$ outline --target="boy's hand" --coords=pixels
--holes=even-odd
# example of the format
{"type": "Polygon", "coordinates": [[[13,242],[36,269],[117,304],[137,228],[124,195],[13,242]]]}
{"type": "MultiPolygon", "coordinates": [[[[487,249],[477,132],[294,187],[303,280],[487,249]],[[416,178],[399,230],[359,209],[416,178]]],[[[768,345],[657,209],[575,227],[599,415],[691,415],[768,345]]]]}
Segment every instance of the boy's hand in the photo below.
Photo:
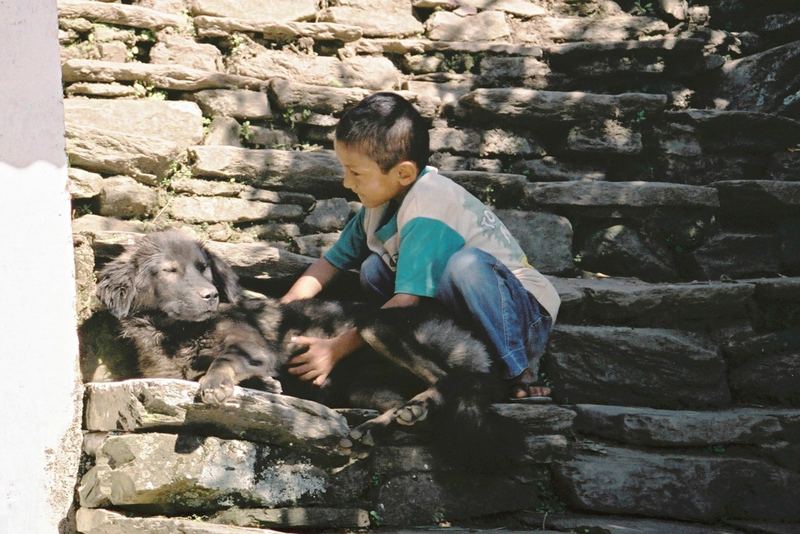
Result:
{"type": "Polygon", "coordinates": [[[291,341],[296,344],[308,346],[308,350],[290,359],[288,363],[289,367],[288,372],[297,376],[302,381],[310,381],[317,386],[322,386],[335,366],[337,362],[364,344],[363,340],[354,328],[338,336],[331,339],[300,336],[293,337],[291,341]]]}
{"type": "Polygon", "coordinates": [[[296,376],[302,381],[310,381],[317,386],[322,386],[339,359],[336,349],[335,339],[317,338],[311,337],[297,336],[292,338],[292,343],[308,346],[306,351],[292,358],[288,363],[289,367],[288,372],[296,376]]]}

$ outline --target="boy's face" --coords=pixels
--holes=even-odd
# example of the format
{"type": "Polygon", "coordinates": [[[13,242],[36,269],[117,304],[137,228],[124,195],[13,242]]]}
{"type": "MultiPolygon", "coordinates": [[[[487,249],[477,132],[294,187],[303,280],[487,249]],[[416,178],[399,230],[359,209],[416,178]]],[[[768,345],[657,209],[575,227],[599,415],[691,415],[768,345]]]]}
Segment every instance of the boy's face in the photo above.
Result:
{"type": "Polygon", "coordinates": [[[383,204],[405,192],[415,180],[417,173],[415,164],[408,161],[400,162],[386,173],[382,171],[377,163],[355,147],[344,143],[335,142],[334,146],[337,157],[344,169],[344,176],[343,185],[356,194],[363,205],[368,208],[373,208],[383,204]]]}

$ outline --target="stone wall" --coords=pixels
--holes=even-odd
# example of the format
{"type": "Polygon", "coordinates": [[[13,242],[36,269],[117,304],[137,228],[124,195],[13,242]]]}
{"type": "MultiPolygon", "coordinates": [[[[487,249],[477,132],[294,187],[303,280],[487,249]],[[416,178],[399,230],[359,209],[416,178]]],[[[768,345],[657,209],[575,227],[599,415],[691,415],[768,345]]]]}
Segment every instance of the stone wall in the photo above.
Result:
{"type": "MultiPolygon", "coordinates": [[[[85,532],[110,532],[128,520],[90,509],[97,506],[164,514],[215,513],[240,499],[260,506],[246,525],[298,527],[286,517],[354,509],[348,524],[419,524],[504,512],[498,524],[533,528],[548,511],[549,527],[560,530],[636,520],[579,515],[575,512],[656,518],[635,524],[676,531],[663,520],[729,522],[720,532],[754,531],[757,522],[796,521],[800,391],[797,380],[800,318],[800,6],[791,0],[754,4],[741,0],[538,0],[294,0],[290,1],[154,0],[111,2],[60,0],[59,5],[68,151],[81,291],[83,369],[86,380],[132,375],[111,353],[120,347],[93,297],[92,272],[137,234],[166,226],[186,227],[231,262],[249,289],[277,294],[332,242],[358,205],[341,185],[341,171],[331,151],[333,128],[344,109],[375,90],[396,90],[413,102],[431,125],[432,163],[494,207],[539,269],[553,278],[565,302],[543,367],[559,406],[497,405],[528,424],[533,458],[516,479],[468,477],[408,458],[426,451],[405,437],[359,466],[358,490],[347,495],[323,473],[317,497],[289,502],[303,512],[285,512],[286,502],[246,499],[218,479],[226,496],[212,506],[166,507],[176,487],[182,497],[213,490],[168,479],[146,499],[120,503],[81,495],[85,532]],[[492,502],[482,484],[510,497],[492,502]],[[529,423],[543,417],[558,424],[529,423]]],[[[173,434],[110,437],[92,452],[101,467],[117,450],[152,450],[172,446],[173,434]]],[[[258,446],[219,432],[206,454],[219,459],[222,449],[259,457],[258,446]]]]}

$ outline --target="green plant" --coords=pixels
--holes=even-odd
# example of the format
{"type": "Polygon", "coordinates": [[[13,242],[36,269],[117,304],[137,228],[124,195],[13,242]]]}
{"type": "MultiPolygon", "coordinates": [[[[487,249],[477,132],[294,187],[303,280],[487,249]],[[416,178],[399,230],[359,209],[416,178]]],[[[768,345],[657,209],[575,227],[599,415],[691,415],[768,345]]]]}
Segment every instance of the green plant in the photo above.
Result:
{"type": "Polygon", "coordinates": [[[306,122],[310,118],[312,114],[311,110],[307,108],[303,108],[300,112],[296,112],[294,108],[290,106],[282,113],[282,118],[284,122],[292,129],[294,129],[296,124],[299,123],[306,122]]]}
{"type": "Polygon", "coordinates": [[[251,143],[254,133],[254,132],[249,121],[246,120],[242,122],[240,130],[240,138],[247,143],[251,143]]]}
{"type": "Polygon", "coordinates": [[[380,527],[383,521],[382,516],[375,510],[370,510],[368,514],[369,516],[371,526],[380,527]]]}
{"type": "Polygon", "coordinates": [[[651,16],[655,14],[655,9],[652,3],[648,1],[644,0],[635,0],[632,8],[630,12],[632,15],[643,16],[647,15],[651,16]]]}

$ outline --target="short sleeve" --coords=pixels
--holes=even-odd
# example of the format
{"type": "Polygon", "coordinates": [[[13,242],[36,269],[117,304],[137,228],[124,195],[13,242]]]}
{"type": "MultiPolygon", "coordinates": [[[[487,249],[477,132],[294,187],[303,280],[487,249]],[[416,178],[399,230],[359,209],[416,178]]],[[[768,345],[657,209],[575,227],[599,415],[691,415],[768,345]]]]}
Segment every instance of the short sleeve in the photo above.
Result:
{"type": "Polygon", "coordinates": [[[365,208],[362,207],[360,211],[346,224],[336,243],[322,256],[335,267],[342,270],[346,270],[359,267],[369,254],[364,226],[365,208]]]}

